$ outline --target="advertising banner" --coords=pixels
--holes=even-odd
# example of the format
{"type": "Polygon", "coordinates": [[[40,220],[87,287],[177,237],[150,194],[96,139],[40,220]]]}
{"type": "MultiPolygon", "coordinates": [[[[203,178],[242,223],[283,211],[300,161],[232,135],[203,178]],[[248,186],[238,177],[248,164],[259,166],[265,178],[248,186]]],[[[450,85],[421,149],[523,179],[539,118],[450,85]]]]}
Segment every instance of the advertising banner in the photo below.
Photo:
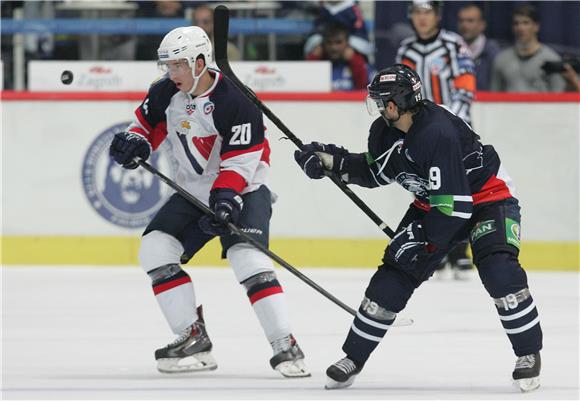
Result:
{"type": "MultiPolygon", "coordinates": [[[[33,60],[28,63],[29,91],[95,92],[145,91],[151,83],[161,76],[162,72],[158,69],[155,61],[59,61],[33,60]],[[71,72],[65,74],[65,79],[61,79],[64,71],[71,72]]],[[[327,92],[331,90],[331,66],[329,61],[297,62],[288,61],[280,62],[231,62],[232,68],[241,81],[257,92],[327,92]]]]}

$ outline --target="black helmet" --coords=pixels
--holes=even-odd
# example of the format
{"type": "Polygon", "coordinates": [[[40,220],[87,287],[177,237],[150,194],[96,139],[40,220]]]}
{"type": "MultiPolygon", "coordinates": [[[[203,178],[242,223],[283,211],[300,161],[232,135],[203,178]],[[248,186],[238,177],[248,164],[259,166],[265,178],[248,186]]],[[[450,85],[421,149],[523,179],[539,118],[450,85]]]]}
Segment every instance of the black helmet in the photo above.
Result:
{"type": "Polygon", "coordinates": [[[402,64],[396,64],[380,71],[375,75],[371,83],[367,86],[368,92],[367,100],[372,100],[381,111],[385,109],[388,101],[393,101],[401,111],[406,111],[421,103],[423,99],[421,92],[422,83],[418,75],[414,70],[407,66],[402,64]]]}

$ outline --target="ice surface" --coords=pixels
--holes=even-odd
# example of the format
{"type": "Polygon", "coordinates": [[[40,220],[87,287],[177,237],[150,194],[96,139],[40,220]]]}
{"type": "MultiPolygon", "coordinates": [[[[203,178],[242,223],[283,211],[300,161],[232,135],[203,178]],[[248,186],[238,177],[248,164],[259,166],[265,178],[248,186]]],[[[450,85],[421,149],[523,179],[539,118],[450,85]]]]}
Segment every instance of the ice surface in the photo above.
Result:
{"type": "MultiPolygon", "coordinates": [[[[174,339],[159,310],[151,290],[149,278],[137,267],[8,267],[2,269],[2,399],[158,399],[457,399],[579,399],[579,275],[575,272],[529,272],[530,287],[541,315],[544,339],[542,386],[537,392],[522,394],[511,385],[511,373],[515,359],[492,303],[476,276],[469,282],[429,281],[417,290],[403,314],[416,320],[414,326],[391,329],[350,389],[324,391],[325,369],[342,356],[341,346],[352,320],[351,316],[281,268],[278,273],[289,299],[294,332],[305,353],[313,376],[306,379],[284,379],[269,367],[270,349],[241,286],[236,283],[232,272],[226,268],[188,268],[199,298],[203,302],[208,330],[214,344],[214,353],[220,367],[214,372],[168,376],[156,372],[153,351],[174,339]]],[[[356,309],[373,269],[316,268],[300,270],[341,299],[356,309]]]]}

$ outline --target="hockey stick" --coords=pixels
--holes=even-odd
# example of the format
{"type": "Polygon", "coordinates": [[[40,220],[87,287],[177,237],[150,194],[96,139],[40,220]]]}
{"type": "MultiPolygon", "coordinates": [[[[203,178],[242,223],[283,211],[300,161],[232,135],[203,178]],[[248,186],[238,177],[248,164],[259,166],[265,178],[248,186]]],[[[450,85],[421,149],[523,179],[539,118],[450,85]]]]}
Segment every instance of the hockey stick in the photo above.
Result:
{"type": "MultiPolygon", "coordinates": [[[[291,131],[265,104],[258,99],[254,92],[240,81],[230,67],[227,55],[227,45],[229,25],[229,10],[225,5],[220,5],[215,8],[214,15],[214,34],[216,62],[221,72],[229,78],[239,88],[241,92],[259,108],[298,148],[302,150],[304,146],[303,142],[295,135],[291,131]]],[[[395,234],[391,228],[376,214],[334,173],[328,172],[328,176],[339,188],[344,193],[388,236],[392,238],[395,234]]]]}
{"type": "MultiPolygon", "coordinates": [[[[355,317],[356,312],[337,298],[331,294],[315,282],[263,245],[247,234],[234,224],[228,222],[228,228],[234,233],[266,255],[325,297],[355,317]]],[[[148,163],[136,157],[135,161],[146,170],[157,177],[166,184],[173,189],[206,215],[214,216],[214,212],[207,206],[182,187],[148,163]]],[[[396,319],[392,326],[407,326],[412,324],[413,320],[405,317],[396,319]]]]}

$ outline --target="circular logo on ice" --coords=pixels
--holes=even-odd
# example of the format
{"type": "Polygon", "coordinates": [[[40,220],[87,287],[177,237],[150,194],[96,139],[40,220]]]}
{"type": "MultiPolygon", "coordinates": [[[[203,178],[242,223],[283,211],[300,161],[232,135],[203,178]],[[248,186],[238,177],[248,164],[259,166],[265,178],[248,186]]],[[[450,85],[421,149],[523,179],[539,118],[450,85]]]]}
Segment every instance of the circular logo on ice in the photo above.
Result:
{"type": "MultiPolygon", "coordinates": [[[[124,122],[113,126],[101,133],[97,137],[91,144],[85,155],[82,170],[82,180],[85,193],[91,205],[100,215],[113,224],[128,228],[137,228],[146,226],[173,191],[148,172],[142,168],[132,170],[124,169],[109,156],[109,147],[114,135],[125,130],[130,122],[124,122]]],[[[166,140],[151,156],[148,162],[163,172],[167,172],[170,177],[174,175],[175,163],[170,156],[170,146],[166,140]]]]}

